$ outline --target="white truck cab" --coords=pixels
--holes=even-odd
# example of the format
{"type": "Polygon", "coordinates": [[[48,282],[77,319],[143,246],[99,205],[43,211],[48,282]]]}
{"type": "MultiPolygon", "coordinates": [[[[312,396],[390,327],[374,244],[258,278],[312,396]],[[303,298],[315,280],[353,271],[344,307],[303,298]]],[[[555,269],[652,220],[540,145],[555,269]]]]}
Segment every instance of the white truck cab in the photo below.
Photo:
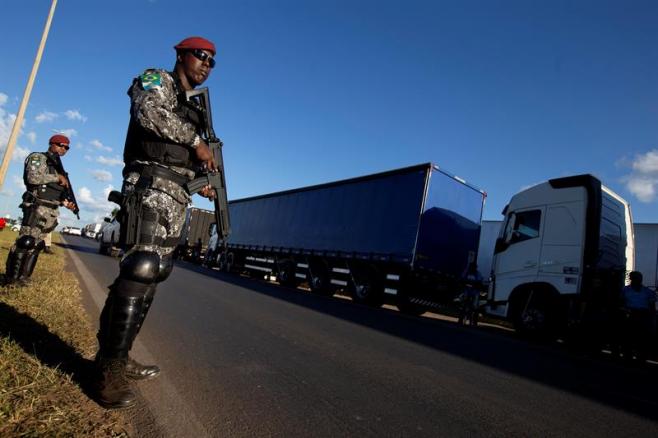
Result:
{"type": "Polygon", "coordinates": [[[584,317],[584,312],[600,311],[613,304],[616,296],[626,280],[626,276],[634,267],[634,241],[631,214],[629,204],[590,174],[548,180],[514,195],[503,211],[505,217],[494,251],[487,309],[489,313],[512,320],[518,330],[530,333],[543,332],[576,322],[584,317]]]}

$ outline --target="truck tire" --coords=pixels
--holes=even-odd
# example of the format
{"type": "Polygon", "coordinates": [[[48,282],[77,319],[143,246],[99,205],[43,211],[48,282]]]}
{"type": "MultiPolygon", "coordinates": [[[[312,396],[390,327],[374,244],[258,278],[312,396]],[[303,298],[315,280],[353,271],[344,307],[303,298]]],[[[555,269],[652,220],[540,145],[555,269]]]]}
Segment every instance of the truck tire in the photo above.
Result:
{"type": "Polygon", "coordinates": [[[335,291],[330,282],[330,278],[326,268],[323,263],[316,263],[311,264],[308,274],[308,281],[309,287],[312,293],[324,296],[334,296],[335,291]]]}
{"type": "Polygon", "coordinates": [[[384,300],[383,287],[379,277],[378,272],[374,267],[366,267],[353,269],[352,282],[350,289],[352,298],[354,302],[371,306],[378,307],[382,305],[384,300]]]}
{"type": "Polygon", "coordinates": [[[554,299],[548,291],[538,287],[534,287],[524,290],[515,297],[511,304],[512,319],[515,330],[523,337],[534,340],[548,340],[554,336],[555,332],[555,306],[554,299]]]}
{"type": "Polygon", "coordinates": [[[295,275],[296,271],[296,265],[293,260],[285,259],[287,260],[282,260],[277,263],[277,280],[279,284],[283,286],[295,288],[298,283],[297,279],[295,275]]]}

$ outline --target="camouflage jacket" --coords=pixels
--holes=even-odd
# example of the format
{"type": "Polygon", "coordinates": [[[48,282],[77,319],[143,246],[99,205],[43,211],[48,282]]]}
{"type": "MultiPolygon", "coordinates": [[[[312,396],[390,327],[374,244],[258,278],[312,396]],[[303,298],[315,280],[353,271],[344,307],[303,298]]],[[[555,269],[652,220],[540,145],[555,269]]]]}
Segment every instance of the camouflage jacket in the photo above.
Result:
{"type": "Polygon", "coordinates": [[[36,185],[46,184],[58,181],[58,174],[53,169],[52,173],[48,165],[46,153],[32,153],[25,159],[25,167],[24,171],[25,181],[27,184],[36,185]]]}
{"type": "Polygon", "coordinates": [[[139,125],[166,140],[193,148],[197,146],[201,140],[194,125],[179,115],[176,110],[179,106],[177,86],[171,73],[164,70],[148,69],[142,75],[135,79],[128,93],[131,99],[131,115],[139,125]]]}
{"type": "MultiPolygon", "coordinates": [[[[29,156],[25,159],[24,176],[24,182],[28,191],[30,191],[29,186],[39,186],[51,183],[58,183],[58,174],[55,169],[49,166],[47,156],[45,152],[36,152],[28,155],[29,156]]],[[[39,197],[38,189],[31,190],[31,192],[38,197],[39,197]]],[[[53,206],[60,204],[57,202],[52,202],[53,206]]]]}

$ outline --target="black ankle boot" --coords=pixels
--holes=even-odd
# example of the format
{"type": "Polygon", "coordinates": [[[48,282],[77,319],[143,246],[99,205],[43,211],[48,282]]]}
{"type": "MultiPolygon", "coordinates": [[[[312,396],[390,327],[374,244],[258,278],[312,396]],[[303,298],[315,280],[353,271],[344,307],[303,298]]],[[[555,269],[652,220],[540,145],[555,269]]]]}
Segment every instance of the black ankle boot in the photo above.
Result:
{"type": "Polygon", "coordinates": [[[128,379],[137,380],[147,380],[152,379],[156,377],[160,374],[160,370],[158,366],[154,365],[145,365],[141,364],[129,356],[126,362],[125,374],[128,379]]]}
{"type": "Polygon", "coordinates": [[[99,357],[96,361],[96,372],[98,373],[95,390],[96,400],[101,406],[107,409],[117,409],[130,407],[136,404],[136,395],[132,390],[125,374],[126,364],[126,359],[116,358],[105,358],[99,357]]]}

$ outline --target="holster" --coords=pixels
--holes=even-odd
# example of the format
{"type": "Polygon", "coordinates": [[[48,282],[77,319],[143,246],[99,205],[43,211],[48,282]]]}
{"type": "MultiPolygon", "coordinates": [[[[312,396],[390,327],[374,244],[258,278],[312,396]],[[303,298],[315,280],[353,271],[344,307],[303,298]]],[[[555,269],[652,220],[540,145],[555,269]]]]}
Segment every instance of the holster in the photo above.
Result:
{"type": "Polygon", "coordinates": [[[143,191],[139,190],[135,190],[128,194],[123,194],[117,191],[110,192],[107,200],[116,203],[120,206],[120,210],[117,215],[117,219],[121,225],[120,229],[119,246],[125,250],[133,246],[138,243],[138,236],[140,225],[140,219],[141,207],[143,196],[143,191]]]}

